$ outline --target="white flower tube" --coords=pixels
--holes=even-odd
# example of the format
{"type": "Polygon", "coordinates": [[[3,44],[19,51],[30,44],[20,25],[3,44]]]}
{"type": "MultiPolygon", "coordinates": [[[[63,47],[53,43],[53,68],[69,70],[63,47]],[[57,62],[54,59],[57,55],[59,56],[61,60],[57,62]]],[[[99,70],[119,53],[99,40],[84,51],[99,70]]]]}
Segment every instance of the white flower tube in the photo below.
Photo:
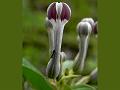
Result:
{"type": "Polygon", "coordinates": [[[73,68],[74,72],[82,72],[84,68],[86,56],[87,54],[88,45],[90,36],[92,29],[91,25],[87,22],[80,22],[77,26],[77,30],[79,34],[80,39],[78,40],[80,40],[79,47],[79,53],[76,58],[75,60],[74,67],[73,68]]]}
{"type": "Polygon", "coordinates": [[[51,57],[49,62],[48,63],[47,67],[46,72],[49,78],[55,78],[59,75],[60,71],[60,58],[61,48],[63,33],[64,28],[65,24],[69,21],[71,14],[71,10],[67,4],[65,3],[59,2],[61,3],[56,2],[52,2],[54,3],[50,4],[47,10],[47,13],[48,19],[51,23],[53,27],[54,37],[54,48],[53,53],[51,57]]]}

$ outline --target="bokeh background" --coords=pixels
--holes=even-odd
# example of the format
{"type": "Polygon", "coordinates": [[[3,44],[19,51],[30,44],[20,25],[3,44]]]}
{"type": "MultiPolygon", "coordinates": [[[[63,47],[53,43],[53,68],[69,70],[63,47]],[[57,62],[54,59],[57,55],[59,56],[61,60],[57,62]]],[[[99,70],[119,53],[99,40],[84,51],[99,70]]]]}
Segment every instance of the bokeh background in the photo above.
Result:
{"type": "MultiPolygon", "coordinates": [[[[64,51],[67,55],[67,59],[70,60],[74,60],[75,57],[78,51],[78,46],[77,37],[76,26],[81,19],[87,17],[92,17],[96,22],[97,18],[97,0],[23,0],[23,30],[23,57],[27,59],[35,66],[44,74],[45,74],[45,69],[49,60],[49,47],[47,30],[45,26],[45,23],[46,11],[49,4],[55,1],[61,1],[65,2],[71,7],[72,15],[70,21],[66,24],[64,32],[62,47],[62,51],[64,51]]],[[[84,74],[87,74],[97,66],[97,39],[93,36],[91,36],[87,57],[86,64],[84,72],[84,74]]]]}

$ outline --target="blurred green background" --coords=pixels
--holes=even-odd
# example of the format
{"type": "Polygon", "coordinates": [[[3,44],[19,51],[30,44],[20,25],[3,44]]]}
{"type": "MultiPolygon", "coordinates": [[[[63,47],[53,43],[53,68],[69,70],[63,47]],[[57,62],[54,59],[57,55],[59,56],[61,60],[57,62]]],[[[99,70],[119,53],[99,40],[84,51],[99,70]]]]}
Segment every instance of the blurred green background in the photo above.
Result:
{"type": "MultiPolygon", "coordinates": [[[[92,17],[96,22],[97,18],[97,0],[23,0],[23,30],[23,57],[29,60],[33,64],[44,74],[45,74],[45,69],[49,60],[49,46],[48,39],[47,30],[45,27],[45,23],[46,11],[49,4],[55,1],[62,1],[67,3],[71,8],[72,14],[71,18],[67,24],[66,24],[64,32],[62,47],[62,51],[64,51],[67,55],[67,59],[69,60],[73,60],[75,57],[78,51],[78,46],[77,37],[76,26],[79,21],[83,18],[88,17],[92,17]]],[[[97,63],[97,40],[95,37],[91,36],[88,52],[86,63],[85,72],[86,75],[88,73],[96,67],[97,63]]]]}

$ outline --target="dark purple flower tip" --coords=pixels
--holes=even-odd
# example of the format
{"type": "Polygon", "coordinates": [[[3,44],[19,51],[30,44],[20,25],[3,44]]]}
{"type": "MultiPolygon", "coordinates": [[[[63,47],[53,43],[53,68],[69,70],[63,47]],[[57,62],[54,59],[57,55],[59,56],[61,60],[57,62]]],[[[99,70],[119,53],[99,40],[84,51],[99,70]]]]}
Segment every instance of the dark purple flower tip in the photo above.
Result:
{"type": "Polygon", "coordinates": [[[56,18],[58,21],[58,19],[62,21],[66,19],[67,20],[69,20],[71,15],[71,10],[69,6],[65,3],[61,3],[60,1],[60,3],[56,2],[52,2],[54,3],[50,4],[47,10],[47,13],[48,19],[54,19],[56,22],[56,18]]]}
{"type": "Polygon", "coordinates": [[[56,2],[53,2],[53,3],[49,5],[47,12],[48,19],[52,19],[52,18],[56,20],[56,14],[57,16],[56,7],[56,2]]]}
{"type": "Polygon", "coordinates": [[[98,22],[96,21],[94,25],[93,32],[92,30],[93,34],[96,34],[94,35],[98,34],[98,22]]]}
{"type": "Polygon", "coordinates": [[[68,21],[70,19],[71,15],[71,11],[69,7],[66,3],[61,3],[63,4],[61,16],[61,20],[67,19],[68,21]]]}

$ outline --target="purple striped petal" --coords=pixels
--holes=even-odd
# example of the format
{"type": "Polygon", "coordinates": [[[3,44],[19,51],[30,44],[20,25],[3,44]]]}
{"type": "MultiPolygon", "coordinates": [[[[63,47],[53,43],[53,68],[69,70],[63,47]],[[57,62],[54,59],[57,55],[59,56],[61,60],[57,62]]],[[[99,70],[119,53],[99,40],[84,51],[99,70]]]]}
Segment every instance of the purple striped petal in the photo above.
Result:
{"type": "Polygon", "coordinates": [[[71,12],[69,6],[67,4],[63,3],[63,6],[61,16],[61,20],[65,20],[63,19],[69,20],[71,15],[71,12]]]}
{"type": "Polygon", "coordinates": [[[55,4],[58,2],[53,2],[53,3],[49,5],[47,12],[48,19],[54,19],[56,22],[56,19],[60,19],[62,22],[64,19],[69,20],[71,15],[71,10],[67,4],[66,3],[62,3],[62,5],[60,6],[61,3],[58,3],[58,5],[55,4]],[[63,9],[60,9],[61,8],[63,9]],[[57,10],[58,10],[58,11],[57,12],[57,10]]]}
{"type": "Polygon", "coordinates": [[[56,7],[56,2],[53,2],[48,8],[47,16],[48,14],[48,19],[52,19],[56,20],[56,14],[57,16],[56,7]]]}

